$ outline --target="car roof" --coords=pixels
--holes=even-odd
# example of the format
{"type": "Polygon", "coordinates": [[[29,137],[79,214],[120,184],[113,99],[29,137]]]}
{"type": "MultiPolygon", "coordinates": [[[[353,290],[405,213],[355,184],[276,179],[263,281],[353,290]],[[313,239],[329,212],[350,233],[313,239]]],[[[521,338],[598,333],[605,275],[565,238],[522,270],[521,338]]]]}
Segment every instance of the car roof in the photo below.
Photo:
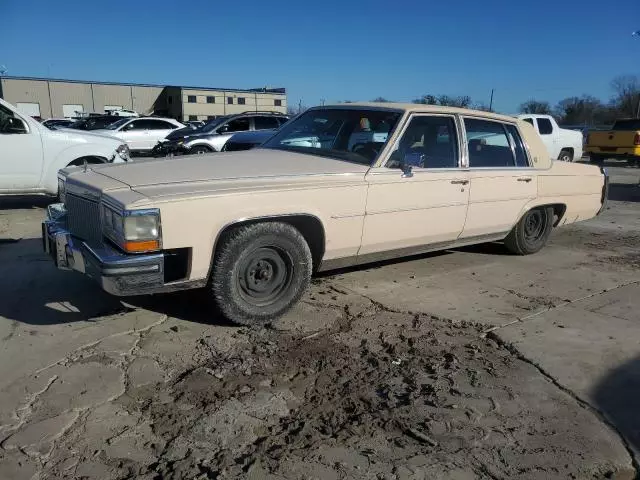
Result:
{"type": "Polygon", "coordinates": [[[388,110],[402,111],[416,113],[434,113],[438,114],[451,113],[463,115],[478,116],[503,121],[514,122],[516,119],[512,116],[477,110],[446,106],[430,105],[407,103],[379,102],[355,102],[351,103],[347,103],[314,107],[311,109],[339,108],[343,109],[358,108],[388,110]]]}

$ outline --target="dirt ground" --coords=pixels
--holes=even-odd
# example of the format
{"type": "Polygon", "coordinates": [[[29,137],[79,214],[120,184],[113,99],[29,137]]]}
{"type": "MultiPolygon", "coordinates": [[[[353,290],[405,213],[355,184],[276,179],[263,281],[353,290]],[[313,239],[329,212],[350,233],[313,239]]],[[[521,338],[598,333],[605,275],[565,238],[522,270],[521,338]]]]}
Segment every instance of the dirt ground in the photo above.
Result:
{"type": "Polygon", "coordinates": [[[543,253],[527,258],[509,256],[496,244],[340,272],[316,278],[300,306],[269,329],[236,328],[209,316],[198,292],[123,300],[108,296],[80,274],[57,271],[42,252],[38,236],[43,202],[28,200],[6,202],[0,206],[0,479],[398,479],[633,479],[635,474],[632,456],[640,444],[640,415],[633,407],[638,397],[624,400],[619,388],[640,389],[640,369],[635,368],[612,387],[611,372],[623,367],[640,353],[640,247],[640,195],[633,184],[637,171],[620,169],[621,186],[615,188],[610,209],[598,219],[558,230],[543,253]]]}

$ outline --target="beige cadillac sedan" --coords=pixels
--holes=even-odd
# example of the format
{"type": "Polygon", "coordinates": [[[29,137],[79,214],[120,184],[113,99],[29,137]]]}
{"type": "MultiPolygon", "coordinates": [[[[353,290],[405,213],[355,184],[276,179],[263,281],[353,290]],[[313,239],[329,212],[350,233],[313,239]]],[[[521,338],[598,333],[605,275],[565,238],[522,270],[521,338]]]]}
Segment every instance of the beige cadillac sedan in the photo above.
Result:
{"type": "Polygon", "coordinates": [[[265,324],[283,314],[302,297],[313,272],[483,242],[502,241],[513,254],[533,254],[543,247],[555,227],[595,217],[604,207],[608,185],[606,172],[595,166],[553,161],[532,126],[515,118],[484,112],[443,107],[389,103],[383,104],[349,104],[312,108],[284,126],[260,148],[254,150],[109,165],[88,165],[60,171],[60,196],[64,203],[51,206],[43,228],[44,245],[60,269],[76,270],[96,279],[107,292],[122,296],[157,293],[205,287],[216,309],[232,321],[243,324],[265,324]]]}

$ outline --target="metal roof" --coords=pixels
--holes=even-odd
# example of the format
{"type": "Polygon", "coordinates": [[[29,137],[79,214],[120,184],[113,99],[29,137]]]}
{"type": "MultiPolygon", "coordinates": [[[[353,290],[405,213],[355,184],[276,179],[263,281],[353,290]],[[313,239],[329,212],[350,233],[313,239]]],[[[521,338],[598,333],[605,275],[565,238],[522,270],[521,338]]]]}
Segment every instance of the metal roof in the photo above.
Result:
{"type": "Polygon", "coordinates": [[[0,79],[37,81],[58,82],[86,84],[103,85],[129,86],[150,87],[165,88],[169,87],[174,88],[201,90],[212,90],[234,92],[269,93],[282,94],[286,94],[286,88],[281,87],[271,88],[267,87],[246,89],[230,88],[191,86],[160,84],[148,84],[124,82],[94,81],[65,79],[59,79],[39,77],[15,76],[2,75],[0,79]]]}

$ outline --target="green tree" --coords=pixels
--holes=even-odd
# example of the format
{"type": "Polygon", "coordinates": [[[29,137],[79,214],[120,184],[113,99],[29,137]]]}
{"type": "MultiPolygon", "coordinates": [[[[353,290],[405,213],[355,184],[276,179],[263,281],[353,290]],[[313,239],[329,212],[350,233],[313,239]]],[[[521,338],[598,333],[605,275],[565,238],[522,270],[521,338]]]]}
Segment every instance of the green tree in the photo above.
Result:
{"type": "Polygon", "coordinates": [[[519,108],[520,113],[531,114],[551,114],[551,108],[549,102],[531,99],[521,104],[519,108]]]}

